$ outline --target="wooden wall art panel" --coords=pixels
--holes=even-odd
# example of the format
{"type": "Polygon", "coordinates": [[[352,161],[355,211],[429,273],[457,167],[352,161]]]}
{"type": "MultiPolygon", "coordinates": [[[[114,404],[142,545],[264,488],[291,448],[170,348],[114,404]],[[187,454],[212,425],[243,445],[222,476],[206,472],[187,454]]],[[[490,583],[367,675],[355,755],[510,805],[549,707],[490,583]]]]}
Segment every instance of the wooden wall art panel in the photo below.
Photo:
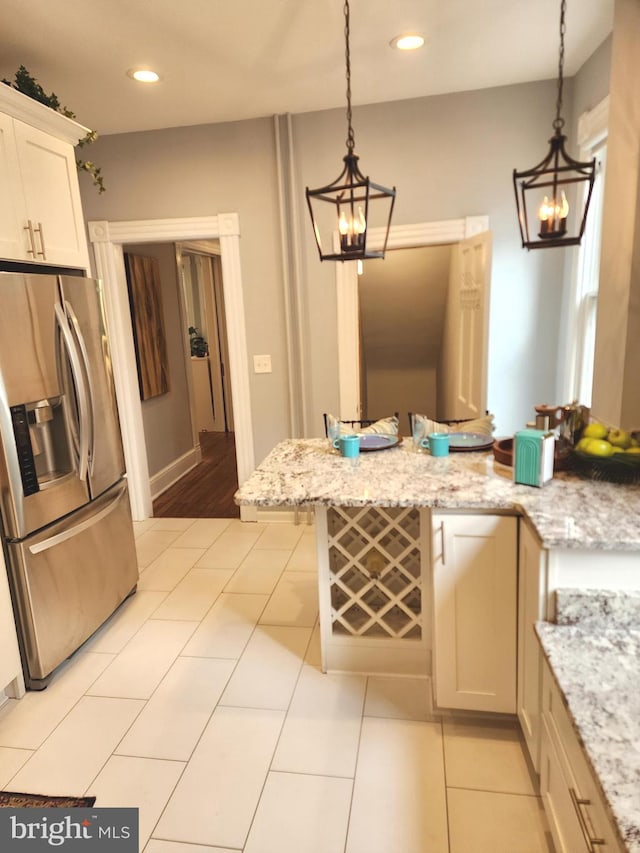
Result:
{"type": "Polygon", "coordinates": [[[164,325],[159,265],[156,258],[125,253],[125,265],[131,310],[141,401],[169,392],[169,377],[166,339],[164,325]]]}

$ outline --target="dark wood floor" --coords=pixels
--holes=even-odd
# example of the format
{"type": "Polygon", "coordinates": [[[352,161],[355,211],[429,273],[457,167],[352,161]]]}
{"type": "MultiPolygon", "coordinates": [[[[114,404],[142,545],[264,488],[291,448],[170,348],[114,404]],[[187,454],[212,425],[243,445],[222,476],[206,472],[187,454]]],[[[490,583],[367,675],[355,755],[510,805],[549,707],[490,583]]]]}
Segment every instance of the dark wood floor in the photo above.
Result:
{"type": "Polygon", "coordinates": [[[199,434],[202,453],[202,462],[156,499],[153,504],[153,517],[200,518],[240,518],[239,508],[233,503],[233,495],[238,488],[235,443],[234,433],[214,432],[204,432],[199,434]]]}

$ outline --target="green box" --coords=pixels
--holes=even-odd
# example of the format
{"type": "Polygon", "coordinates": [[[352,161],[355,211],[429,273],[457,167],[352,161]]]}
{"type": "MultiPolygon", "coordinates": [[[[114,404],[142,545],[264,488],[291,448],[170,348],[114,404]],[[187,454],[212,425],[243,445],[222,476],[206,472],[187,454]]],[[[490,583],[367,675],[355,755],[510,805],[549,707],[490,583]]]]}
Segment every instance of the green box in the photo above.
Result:
{"type": "Polygon", "coordinates": [[[513,466],[514,482],[516,483],[540,487],[553,478],[555,439],[554,434],[542,430],[526,429],[515,433],[514,440],[514,462],[513,466]]]}

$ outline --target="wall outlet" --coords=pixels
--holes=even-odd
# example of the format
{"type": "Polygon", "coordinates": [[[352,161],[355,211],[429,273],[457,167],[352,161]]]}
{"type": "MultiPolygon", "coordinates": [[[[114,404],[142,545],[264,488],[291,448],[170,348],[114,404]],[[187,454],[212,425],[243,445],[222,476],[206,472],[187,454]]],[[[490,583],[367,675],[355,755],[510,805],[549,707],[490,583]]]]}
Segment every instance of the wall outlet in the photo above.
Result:
{"type": "Polygon", "coordinates": [[[254,373],[272,373],[271,355],[254,355],[253,359],[254,361],[254,373]]]}

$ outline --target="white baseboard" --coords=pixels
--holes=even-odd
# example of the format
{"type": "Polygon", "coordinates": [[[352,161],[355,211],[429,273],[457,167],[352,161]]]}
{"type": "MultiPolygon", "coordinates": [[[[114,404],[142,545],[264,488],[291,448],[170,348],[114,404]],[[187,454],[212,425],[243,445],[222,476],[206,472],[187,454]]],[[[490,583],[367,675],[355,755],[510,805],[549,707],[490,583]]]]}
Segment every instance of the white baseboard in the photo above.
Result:
{"type": "Polygon", "coordinates": [[[150,478],[150,487],[152,500],[154,500],[203,460],[200,445],[198,445],[189,451],[176,459],[166,467],[150,478]]]}
{"type": "Polygon", "coordinates": [[[266,522],[283,522],[296,523],[302,525],[313,525],[315,522],[315,515],[313,507],[308,508],[299,508],[296,512],[296,508],[276,509],[266,509],[258,508],[258,514],[257,521],[266,522]]]}

